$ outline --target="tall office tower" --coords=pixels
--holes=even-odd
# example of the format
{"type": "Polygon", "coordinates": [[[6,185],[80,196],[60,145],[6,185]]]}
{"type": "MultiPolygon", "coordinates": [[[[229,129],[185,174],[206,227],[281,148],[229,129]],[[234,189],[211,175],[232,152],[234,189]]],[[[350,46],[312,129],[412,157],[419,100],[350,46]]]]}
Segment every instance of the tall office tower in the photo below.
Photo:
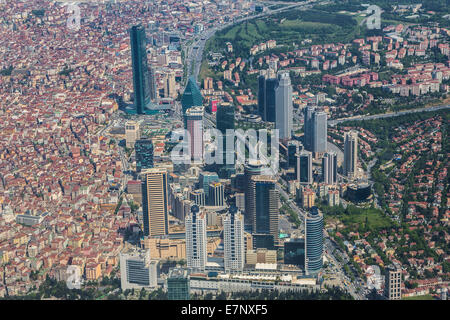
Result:
{"type": "Polygon", "coordinates": [[[296,140],[291,140],[293,141],[289,141],[288,146],[288,166],[291,167],[295,167],[297,162],[296,154],[300,152],[303,148],[303,147],[302,143],[296,140]]]}
{"type": "Polygon", "coordinates": [[[120,253],[120,262],[121,284],[121,290],[131,289],[150,288],[155,288],[157,285],[157,269],[158,261],[152,260],[150,258],[150,251],[137,249],[126,252],[120,253]]]}
{"type": "Polygon", "coordinates": [[[209,195],[209,189],[210,183],[215,182],[219,182],[219,178],[217,174],[218,173],[205,171],[199,173],[199,179],[198,188],[202,188],[204,190],[205,194],[205,195],[209,195]]]}
{"type": "Polygon", "coordinates": [[[261,117],[262,120],[265,121],[265,86],[266,78],[265,74],[261,72],[258,78],[258,112],[261,117]]]}
{"type": "Polygon", "coordinates": [[[274,78],[270,78],[266,79],[265,84],[265,103],[264,108],[265,116],[262,120],[270,122],[275,122],[276,120],[276,89],[278,86],[278,80],[275,76],[274,78]]]}
{"type": "Polygon", "coordinates": [[[236,206],[231,206],[223,221],[224,227],[224,261],[225,271],[242,271],[244,267],[245,261],[245,249],[244,226],[244,220],[242,214],[238,210],[236,206]]]}
{"type": "Polygon", "coordinates": [[[390,266],[386,268],[385,283],[385,295],[387,299],[392,300],[400,300],[402,296],[401,289],[402,291],[402,273],[401,269],[394,266],[390,266]]]}
{"type": "Polygon", "coordinates": [[[312,171],[312,153],[308,151],[302,150],[301,152],[297,153],[296,157],[297,161],[295,168],[295,170],[296,180],[302,184],[312,184],[313,180],[312,171]]]}
{"type": "Polygon", "coordinates": [[[176,268],[171,270],[167,279],[167,286],[168,300],[190,300],[190,278],[187,269],[176,268]]]}
{"type": "Polygon", "coordinates": [[[128,148],[133,148],[136,141],[136,140],[140,139],[140,127],[139,122],[128,120],[130,121],[126,121],[125,126],[126,146],[128,148]]]}
{"type": "Polygon", "coordinates": [[[357,172],[357,167],[358,137],[358,133],[355,131],[351,131],[346,133],[344,139],[344,175],[350,178],[353,178],[357,172]]]}
{"type": "Polygon", "coordinates": [[[144,111],[151,102],[151,96],[150,92],[151,90],[146,47],[146,39],[144,26],[133,26],[130,30],[131,53],[132,57],[133,82],[134,94],[134,103],[137,114],[144,114],[144,111]]]}
{"type": "Polygon", "coordinates": [[[207,245],[206,224],[206,220],[205,215],[199,213],[199,207],[195,205],[191,207],[191,214],[187,216],[185,220],[186,234],[186,249],[187,267],[194,270],[199,270],[203,271],[205,268],[207,260],[207,245]]]}
{"type": "MultiPolygon", "coordinates": [[[[203,98],[202,96],[199,88],[194,77],[192,76],[191,76],[188,81],[187,85],[181,99],[181,103],[182,107],[183,115],[184,116],[187,110],[187,109],[198,106],[202,106],[203,102],[203,98]]],[[[186,129],[186,118],[184,118],[184,123],[186,129]]]]}
{"type": "Polygon", "coordinates": [[[263,167],[259,161],[250,160],[245,164],[244,169],[244,183],[245,205],[244,219],[245,225],[251,226],[253,217],[255,213],[255,202],[254,195],[251,188],[251,176],[261,175],[263,167]]]}
{"type": "Polygon", "coordinates": [[[204,146],[203,137],[203,119],[204,111],[203,107],[192,107],[187,110],[185,116],[187,123],[187,129],[190,135],[190,147],[191,159],[195,161],[201,162],[203,159],[204,146]]]}
{"type": "Polygon", "coordinates": [[[219,176],[222,178],[227,179],[231,177],[231,175],[235,173],[235,166],[234,162],[227,164],[227,154],[231,155],[234,161],[234,134],[231,132],[227,133],[227,130],[234,130],[235,126],[234,124],[235,116],[235,107],[231,104],[224,104],[219,105],[216,115],[216,126],[218,130],[222,133],[222,148],[221,152],[222,164],[217,165],[219,176]],[[228,153],[227,152],[227,141],[233,141],[233,151],[228,153]]]}
{"type": "Polygon", "coordinates": [[[287,140],[291,139],[292,129],[293,114],[292,95],[292,88],[289,73],[284,73],[279,74],[278,79],[278,86],[276,90],[276,123],[275,128],[279,130],[279,138],[282,140],[287,140]]]}
{"type": "Polygon", "coordinates": [[[144,235],[152,237],[157,236],[163,236],[168,234],[168,173],[166,169],[162,168],[153,168],[149,169],[145,169],[141,172],[142,180],[142,199],[144,227],[144,235]]]}
{"type": "Polygon", "coordinates": [[[304,119],[304,145],[305,149],[309,151],[313,151],[313,132],[312,127],[313,129],[312,122],[312,116],[315,109],[311,106],[308,106],[303,109],[304,119]]]}
{"type": "Polygon", "coordinates": [[[317,207],[312,207],[305,217],[305,227],[306,253],[305,270],[307,275],[310,275],[319,273],[322,267],[323,263],[323,216],[317,207]]]}
{"type": "Polygon", "coordinates": [[[172,70],[171,72],[166,73],[164,77],[164,96],[167,98],[176,98],[176,87],[175,74],[172,70]]]}
{"type": "Polygon", "coordinates": [[[135,146],[136,168],[136,172],[140,173],[143,169],[146,169],[153,168],[153,145],[152,140],[148,139],[140,139],[135,141],[135,146]]]}
{"type": "Polygon", "coordinates": [[[338,183],[337,182],[337,156],[335,152],[326,152],[322,160],[322,174],[324,183],[328,184],[329,185],[338,183]]]}
{"type": "Polygon", "coordinates": [[[245,194],[243,193],[235,193],[235,199],[236,205],[238,209],[238,210],[243,211],[245,210],[245,194]]]}
{"type": "Polygon", "coordinates": [[[208,201],[210,206],[223,206],[225,205],[224,196],[224,186],[222,183],[218,182],[212,182],[209,187],[209,192],[208,201]]]}
{"type": "Polygon", "coordinates": [[[313,143],[312,150],[315,154],[320,153],[325,153],[327,150],[327,114],[324,112],[319,112],[317,111],[313,113],[312,120],[313,143]]]}
{"type": "Polygon", "coordinates": [[[150,95],[150,99],[152,100],[156,100],[158,97],[157,87],[156,82],[156,78],[155,71],[153,67],[150,67],[149,69],[150,95]]]}
{"type": "Polygon", "coordinates": [[[251,187],[252,197],[254,200],[255,210],[253,211],[252,224],[252,229],[254,234],[260,234],[271,235],[275,244],[278,243],[279,234],[278,233],[278,214],[279,194],[277,189],[276,191],[276,179],[272,177],[263,175],[260,175],[251,177],[251,187]]]}
{"type": "Polygon", "coordinates": [[[201,206],[205,206],[206,204],[206,198],[205,193],[203,189],[199,189],[190,192],[190,200],[194,202],[196,205],[201,206]]]}

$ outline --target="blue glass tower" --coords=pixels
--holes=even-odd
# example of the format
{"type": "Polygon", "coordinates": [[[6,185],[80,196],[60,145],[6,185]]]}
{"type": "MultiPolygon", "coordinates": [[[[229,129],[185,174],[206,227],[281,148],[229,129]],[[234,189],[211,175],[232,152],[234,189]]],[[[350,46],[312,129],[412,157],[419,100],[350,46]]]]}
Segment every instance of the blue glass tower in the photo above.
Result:
{"type": "Polygon", "coordinates": [[[153,144],[151,140],[147,139],[139,139],[141,140],[136,140],[135,144],[136,164],[136,170],[138,173],[142,171],[140,170],[146,169],[153,168],[153,144]]]}
{"type": "Polygon", "coordinates": [[[131,53],[132,57],[133,82],[134,92],[134,103],[137,114],[144,114],[146,108],[151,104],[151,90],[146,48],[146,42],[145,29],[141,26],[133,26],[130,30],[131,53]]]}
{"type": "Polygon", "coordinates": [[[306,251],[306,259],[305,268],[306,274],[313,275],[319,273],[322,267],[323,263],[323,216],[317,207],[312,207],[310,211],[305,218],[306,251]]]}

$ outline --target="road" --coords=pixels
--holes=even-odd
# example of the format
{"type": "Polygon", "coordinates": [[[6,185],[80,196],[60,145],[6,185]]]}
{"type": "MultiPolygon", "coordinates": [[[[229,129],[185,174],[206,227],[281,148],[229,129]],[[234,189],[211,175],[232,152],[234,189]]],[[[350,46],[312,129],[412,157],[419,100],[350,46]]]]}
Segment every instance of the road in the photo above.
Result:
{"type": "Polygon", "coordinates": [[[353,121],[357,121],[370,120],[384,118],[395,117],[404,115],[412,113],[426,112],[433,111],[450,108],[449,104],[445,105],[431,107],[427,107],[415,109],[407,110],[396,112],[382,114],[370,115],[363,115],[337,119],[328,121],[328,126],[334,126],[339,123],[352,120],[353,121]]]}
{"type": "MultiPolygon", "coordinates": [[[[187,72],[192,75],[197,80],[199,74],[203,56],[204,47],[208,39],[210,39],[216,32],[228,27],[232,25],[240,23],[244,21],[258,18],[270,15],[284,11],[293,9],[297,7],[304,8],[308,8],[320,3],[325,4],[330,1],[307,1],[300,3],[289,3],[289,5],[274,10],[268,9],[262,13],[255,15],[248,16],[244,18],[238,19],[222,25],[213,27],[213,28],[206,30],[200,35],[200,39],[197,37],[193,40],[191,44],[187,46],[184,51],[185,53],[185,64],[187,64],[187,72]]],[[[186,77],[186,85],[188,80],[189,77],[186,77]]]]}

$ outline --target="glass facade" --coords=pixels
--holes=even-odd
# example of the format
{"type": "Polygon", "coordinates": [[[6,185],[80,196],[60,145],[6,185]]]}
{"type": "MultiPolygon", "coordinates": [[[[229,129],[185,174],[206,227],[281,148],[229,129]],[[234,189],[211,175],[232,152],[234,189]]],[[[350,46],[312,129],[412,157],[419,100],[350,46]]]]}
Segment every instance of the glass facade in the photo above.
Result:
{"type": "Polygon", "coordinates": [[[284,264],[293,265],[295,265],[303,269],[305,268],[305,240],[302,238],[298,239],[291,239],[291,241],[287,242],[284,243],[284,264]]]}
{"type": "Polygon", "coordinates": [[[183,116],[186,112],[186,110],[192,107],[197,106],[202,106],[203,102],[203,98],[201,94],[200,90],[196,82],[195,78],[191,76],[188,81],[188,83],[182,96],[181,101],[183,113],[183,116]]]}
{"type": "Polygon", "coordinates": [[[151,102],[151,96],[150,77],[148,69],[148,65],[146,47],[146,40],[145,29],[141,26],[133,26],[130,30],[130,36],[132,60],[133,79],[134,95],[134,102],[137,115],[138,114],[144,114],[144,111],[151,102]]]}
{"type": "Polygon", "coordinates": [[[186,270],[178,269],[173,269],[170,274],[167,280],[168,300],[190,300],[190,287],[189,278],[187,274],[186,270]]]}
{"type": "Polygon", "coordinates": [[[147,139],[140,139],[135,142],[136,165],[136,170],[139,174],[143,169],[153,168],[153,145],[151,140],[147,139]]]}
{"type": "Polygon", "coordinates": [[[306,217],[306,270],[307,274],[315,274],[319,273],[322,267],[323,263],[323,216],[317,208],[318,207],[313,207],[306,217]]]}

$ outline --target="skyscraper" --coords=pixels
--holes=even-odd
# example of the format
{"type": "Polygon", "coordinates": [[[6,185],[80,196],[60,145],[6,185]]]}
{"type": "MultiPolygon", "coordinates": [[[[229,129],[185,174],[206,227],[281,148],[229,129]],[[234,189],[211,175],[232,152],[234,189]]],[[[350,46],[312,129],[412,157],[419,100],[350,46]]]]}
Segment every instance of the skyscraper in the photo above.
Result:
{"type": "Polygon", "coordinates": [[[336,184],[337,182],[337,157],[336,153],[332,152],[326,152],[322,160],[322,174],[324,183],[331,185],[332,184],[336,184]]]}
{"type": "Polygon", "coordinates": [[[303,184],[310,184],[313,182],[312,171],[312,156],[311,152],[303,150],[296,155],[297,161],[295,168],[295,170],[296,180],[303,184]]]}
{"type": "Polygon", "coordinates": [[[278,79],[276,78],[269,78],[265,80],[265,92],[264,97],[265,95],[264,116],[263,121],[274,122],[276,121],[276,89],[278,85],[278,79]]]}
{"type": "Polygon", "coordinates": [[[244,183],[245,205],[245,211],[244,215],[245,225],[252,225],[252,220],[255,213],[255,202],[254,195],[251,188],[251,176],[261,175],[263,169],[262,164],[258,161],[254,161],[250,160],[249,162],[245,164],[244,169],[244,183]]]}
{"type": "Polygon", "coordinates": [[[150,85],[150,99],[152,100],[156,100],[158,97],[158,95],[156,83],[156,78],[155,71],[153,67],[150,67],[149,70],[149,75],[150,81],[149,79],[150,85]]]}
{"type": "Polygon", "coordinates": [[[224,198],[224,187],[222,183],[218,182],[212,182],[209,187],[209,192],[208,201],[210,206],[224,206],[225,203],[224,198]]]}
{"type": "Polygon", "coordinates": [[[253,212],[253,216],[251,219],[253,228],[252,230],[254,234],[261,234],[272,235],[274,243],[278,243],[278,214],[279,194],[275,187],[276,183],[276,179],[272,177],[263,175],[251,176],[251,188],[252,198],[254,198],[254,203],[255,209],[253,212]]]}
{"type": "Polygon", "coordinates": [[[224,227],[224,259],[225,271],[233,270],[234,271],[242,271],[244,267],[245,259],[245,250],[244,227],[244,220],[242,214],[238,210],[236,206],[231,206],[223,221],[224,227]]]}
{"type": "Polygon", "coordinates": [[[148,107],[151,102],[151,90],[146,47],[146,36],[144,27],[140,26],[133,26],[130,30],[131,53],[132,57],[133,82],[134,92],[134,103],[137,114],[144,114],[144,110],[148,107]]]}
{"type": "Polygon", "coordinates": [[[304,269],[305,265],[305,238],[298,238],[296,239],[290,239],[290,241],[284,241],[284,264],[289,265],[295,265],[303,269],[304,269]]]}
{"type": "Polygon", "coordinates": [[[304,121],[304,146],[306,150],[311,151],[312,151],[313,143],[312,121],[312,115],[314,111],[314,107],[310,106],[308,106],[303,109],[304,121]]]}
{"type": "Polygon", "coordinates": [[[192,107],[187,110],[185,116],[187,124],[187,129],[190,135],[190,151],[192,160],[201,162],[203,159],[203,153],[204,149],[203,140],[203,117],[204,111],[203,107],[192,107]]]}
{"type": "Polygon", "coordinates": [[[312,116],[312,127],[313,137],[312,141],[313,143],[312,150],[315,154],[319,153],[321,154],[327,152],[327,113],[319,111],[315,111],[312,116]]]}
{"type": "MultiPolygon", "coordinates": [[[[188,79],[188,83],[182,96],[181,100],[183,115],[185,115],[187,109],[197,106],[202,106],[203,102],[203,98],[202,96],[199,88],[194,77],[192,76],[188,79]]],[[[186,118],[185,120],[185,129],[186,127],[186,118]]]]}
{"type": "Polygon", "coordinates": [[[322,267],[323,263],[323,216],[317,207],[312,207],[305,217],[305,223],[306,257],[305,268],[306,274],[311,275],[319,273],[322,267]]]}
{"type": "Polygon", "coordinates": [[[199,207],[195,205],[191,207],[191,214],[187,216],[185,220],[186,234],[186,249],[187,267],[194,270],[198,270],[203,271],[205,268],[207,260],[207,246],[206,223],[206,219],[204,214],[199,214],[199,207]]]}
{"type": "Polygon", "coordinates": [[[265,74],[260,74],[258,78],[258,112],[264,122],[266,120],[265,109],[265,86],[266,78],[265,74]]]}
{"type": "Polygon", "coordinates": [[[168,234],[168,174],[166,169],[160,168],[153,168],[149,169],[145,169],[141,172],[142,178],[142,199],[144,227],[144,235],[152,237],[157,236],[163,236],[168,234]]]}
{"type": "Polygon", "coordinates": [[[143,169],[146,169],[153,168],[153,145],[152,140],[148,139],[140,139],[135,142],[136,171],[136,172],[140,173],[143,169]]]}
{"type": "Polygon", "coordinates": [[[176,98],[176,88],[175,73],[173,71],[166,73],[164,76],[164,88],[163,86],[164,92],[164,96],[167,98],[176,98]]]}
{"type": "Polygon", "coordinates": [[[279,130],[279,138],[282,140],[288,140],[291,138],[292,130],[293,113],[292,96],[292,88],[289,73],[285,72],[278,75],[278,86],[276,90],[276,123],[275,128],[279,130]]]}
{"type": "Polygon", "coordinates": [[[217,174],[218,173],[205,171],[199,173],[199,182],[198,187],[203,189],[206,195],[210,194],[209,193],[209,187],[211,182],[219,182],[219,178],[217,174]]]}
{"type": "Polygon", "coordinates": [[[346,133],[344,137],[344,175],[350,178],[354,177],[357,171],[357,163],[358,141],[358,135],[356,131],[351,131],[346,133]]]}
{"type": "MultiPolygon", "coordinates": [[[[226,104],[222,103],[224,104],[219,105],[216,115],[216,126],[218,130],[222,133],[222,148],[221,153],[222,164],[217,164],[218,172],[220,177],[226,179],[231,177],[231,175],[235,173],[235,167],[234,162],[227,164],[227,150],[226,148],[228,140],[233,141],[233,147],[234,145],[234,134],[230,133],[227,134],[227,130],[233,130],[235,127],[234,123],[235,117],[235,109],[234,105],[230,104],[226,104]]],[[[234,151],[232,155],[234,158],[234,151]]]]}

